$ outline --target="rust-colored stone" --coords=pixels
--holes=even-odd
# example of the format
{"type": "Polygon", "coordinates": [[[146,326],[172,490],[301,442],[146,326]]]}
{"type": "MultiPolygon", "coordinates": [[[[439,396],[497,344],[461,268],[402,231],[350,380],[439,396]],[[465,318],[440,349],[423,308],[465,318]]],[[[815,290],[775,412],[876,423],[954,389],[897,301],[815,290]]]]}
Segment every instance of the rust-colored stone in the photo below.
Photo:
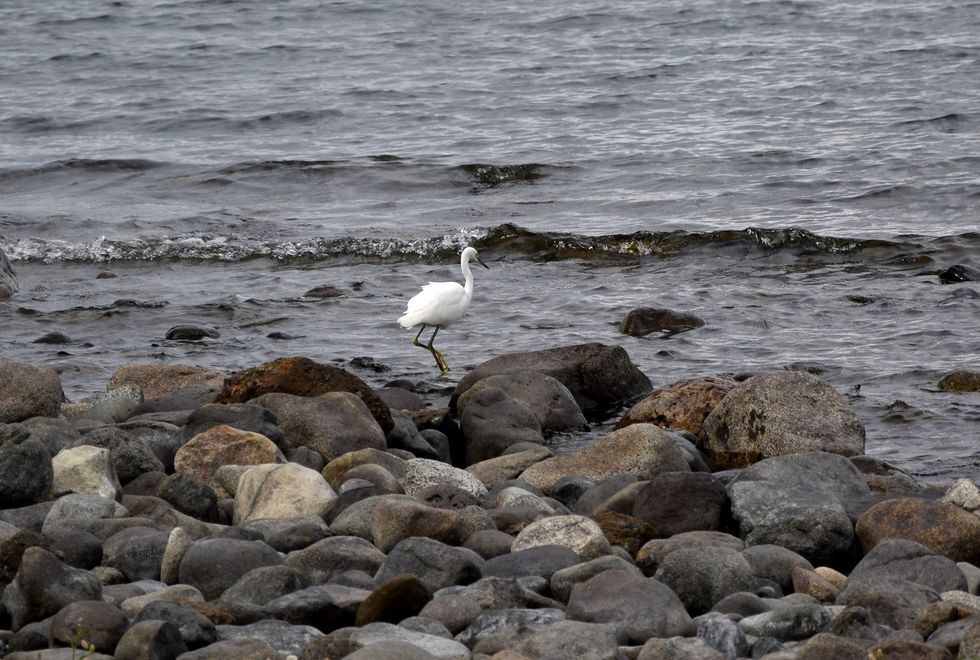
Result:
{"type": "Polygon", "coordinates": [[[131,384],[140,387],[145,399],[154,399],[187,386],[202,384],[217,388],[222,386],[226,373],[205,367],[179,364],[163,365],[135,364],[123,364],[113,373],[107,384],[108,391],[124,385],[131,384]]]}
{"type": "Polygon", "coordinates": [[[615,428],[617,429],[637,423],[652,423],[664,428],[679,428],[698,434],[705,419],[731,389],[736,385],[735,381],[712,377],[685,380],[659,388],[636,404],[620,419],[615,428]]]}
{"type": "Polygon", "coordinates": [[[389,408],[372,389],[358,377],[337,367],[316,362],[306,357],[285,357],[239,372],[226,379],[222,390],[216,398],[216,403],[243,403],[264,394],[275,392],[304,396],[316,396],[330,392],[350,392],[361,398],[386,434],[394,427],[389,408]]]}
{"type": "Polygon", "coordinates": [[[964,370],[957,370],[947,374],[939,381],[938,385],[940,389],[945,391],[966,392],[980,392],[980,372],[964,370]]]}
{"type": "Polygon", "coordinates": [[[593,518],[599,525],[610,544],[623,547],[631,556],[635,556],[647,541],[658,536],[657,530],[650,525],[632,516],[614,512],[605,512],[594,515],[593,518]]]}
{"type": "Polygon", "coordinates": [[[949,503],[919,498],[902,498],[883,501],[873,506],[859,518],[855,531],[865,553],[886,539],[895,538],[915,541],[955,561],[964,561],[976,565],[980,564],[980,518],[949,503]]]}

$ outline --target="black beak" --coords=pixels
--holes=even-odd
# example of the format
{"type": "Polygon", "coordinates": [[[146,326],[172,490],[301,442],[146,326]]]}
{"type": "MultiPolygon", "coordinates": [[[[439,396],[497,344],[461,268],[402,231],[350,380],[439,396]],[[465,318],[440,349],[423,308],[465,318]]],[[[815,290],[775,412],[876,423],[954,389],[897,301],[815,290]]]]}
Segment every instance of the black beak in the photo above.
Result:
{"type": "Polygon", "coordinates": [[[480,264],[484,266],[484,268],[489,269],[489,266],[481,259],[477,256],[476,259],[480,264]]]}

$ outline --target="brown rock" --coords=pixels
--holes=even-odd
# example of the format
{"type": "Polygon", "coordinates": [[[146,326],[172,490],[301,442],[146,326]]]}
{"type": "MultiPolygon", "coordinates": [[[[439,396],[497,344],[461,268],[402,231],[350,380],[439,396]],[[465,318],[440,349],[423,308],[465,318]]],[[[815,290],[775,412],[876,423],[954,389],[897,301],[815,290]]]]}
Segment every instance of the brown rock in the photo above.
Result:
{"type": "Polygon", "coordinates": [[[832,585],[839,590],[844,586],[847,576],[840,572],[832,568],[824,566],[819,566],[814,569],[816,573],[826,580],[832,585]]]}
{"type": "Polygon", "coordinates": [[[632,556],[636,556],[641,547],[650,540],[658,536],[657,530],[650,525],[629,515],[613,512],[604,512],[593,515],[593,519],[598,523],[610,544],[623,547],[632,556]]]}
{"type": "Polygon", "coordinates": [[[377,588],[362,602],[357,612],[356,625],[362,626],[379,621],[396,624],[406,618],[417,615],[432,598],[432,593],[426,585],[414,575],[405,574],[393,578],[377,588]]]}
{"type": "Polygon", "coordinates": [[[616,474],[625,473],[633,474],[640,480],[647,480],[658,474],[673,471],[691,471],[681,450],[671,437],[654,424],[636,424],[609,433],[585,448],[576,452],[556,456],[532,465],[519,476],[548,494],[561,477],[571,474],[580,475],[598,482],[616,474]]]}
{"type": "Polygon", "coordinates": [[[872,646],[867,652],[867,660],[953,660],[954,656],[945,647],[933,645],[901,638],[891,638],[872,646]]]}
{"type": "Polygon", "coordinates": [[[800,660],[867,660],[867,649],[858,640],[850,639],[823,632],[813,636],[800,649],[796,657],[800,660]]]}
{"type": "Polygon", "coordinates": [[[736,384],[734,381],[711,377],[705,377],[681,381],[661,387],[635,405],[620,419],[615,428],[619,429],[637,423],[652,423],[664,428],[676,428],[683,429],[695,434],[700,433],[704,420],[736,384]]]}
{"type": "Polygon", "coordinates": [[[712,531],[694,531],[678,534],[666,539],[653,539],[642,546],[636,556],[636,564],[646,576],[653,576],[666,556],[677,550],[689,548],[705,548],[718,547],[729,548],[740,552],[745,549],[745,544],[741,539],[722,532],[712,531]]]}
{"type": "Polygon", "coordinates": [[[338,489],[345,479],[346,472],[359,465],[372,464],[382,467],[400,481],[405,478],[407,466],[403,460],[391,454],[372,448],[366,448],[344,454],[329,462],[323,469],[321,473],[333,489],[338,489]]]}
{"type": "Polygon", "coordinates": [[[939,381],[938,385],[940,389],[945,391],[966,392],[980,392],[980,372],[964,370],[957,370],[947,374],[939,381]]]}
{"type": "Polygon", "coordinates": [[[543,446],[537,446],[527,450],[503,455],[476,463],[467,467],[466,471],[478,478],[488,489],[492,489],[502,482],[515,478],[526,469],[535,463],[548,458],[554,455],[551,450],[543,446]]]}
{"type": "Polygon", "coordinates": [[[281,452],[273,442],[261,434],[241,430],[225,425],[219,425],[198,434],[177,451],[174,461],[176,473],[186,475],[223,493],[224,491],[216,476],[217,469],[225,465],[254,465],[285,462],[281,452]]]}
{"type": "Polygon", "coordinates": [[[621,333],[638,337],[645,336],[654,332],[661,332],[673,334],[704,326],[704,320],[691,312],[680,312],[664,308],[640,307],[630,311],[625,318],[621,327],[621,333]]]}
{"type": "Polygon", "coordinates": [[[478,507],[472,506],[461,509],[441,509],[408,499],[386,498],[375,506],[372,514],[371,531],[374,545],[386,554],[401,540],[411,537],[426,537],[451,545],[461,545],[472,533],[481,529],[493,529],[494,524],[485,511],[478,507]]]}
{"type": "Polygon", "coordinates": [[[980,622],[974,624],[965,632],[959,649],[961,657],[965,658],[980,657],[980,622]]]}
{"type": "Polygon", "coordinates": [[[839,593],[839,589],[815,571],[808,570],[801,567],[795,567],[792,571],[792,575],[793,589],[795,593],[807,594],[815,598],[822,603],[834,603],[839,593]]]}
{"type": "Polygon", "coordinates": [[[912,540],[954,560],[980,565],[980,518],[953,505],[940,501],[917,498],[901,498],[881,502],[873,506],[859,518],[855,531],[865,554],[883,540],[891,538],[912,540]]]}
{"type": "Polygon", "coordinates": [[[124,364],[113,373],[107,384],[107,391],[129,384],[138,386],[142,391],[145,399],[157,398],[187,386],[201,384],[213,387],[221,387],[225,377],[224,372],[204,367],[178,364],[162,365],[124,364]]]}
{"type": "Polygon", "coordinates": [[[393,427],[393,421],[388,407],[369,386],[356,376],[340,368],[316,362],[304,357],[288,357],[278,359],[237,373],[225,380],[224,387],[216,399],[216,403],[243,403],[267,393],[277,392],[302,396],[315,396],[329,392],[346,391],[361,397],[386,435],[393,427]]]}
{"type": "Polygon", "coordinates": [[[0,357],[0,423],[20,422],[35,416],[58,417],[64,397],[59,376],[52,370],[42,366],[5,360],[0,357]]]}
{"type": "Polygon", "coordinates": [[[935,630],[945,624],[975,615],[976,613],[968,608],[944,601],[939,601],[930,604],[918,612],[911,627],[925,639],[929,637],[935,630]]]}

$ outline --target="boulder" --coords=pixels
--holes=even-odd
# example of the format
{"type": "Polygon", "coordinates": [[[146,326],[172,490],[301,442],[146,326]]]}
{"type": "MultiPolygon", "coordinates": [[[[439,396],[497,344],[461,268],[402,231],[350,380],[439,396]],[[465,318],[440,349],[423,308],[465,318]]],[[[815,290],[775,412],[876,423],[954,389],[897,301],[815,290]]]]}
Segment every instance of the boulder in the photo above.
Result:
{"type": "Polygon", "coordinates": [[[371,388],[358,377],[340,368],[315,362],[305,357],[288,357],[278,359],[237,373],[227,379],[221,392],[216,399],[216,403],[239,403],[249,401],[264,394],[276,392],[306,397],[313,397],[330,392],[349,392],[356,395],[365,403],[385,434],[392,429],[393,424],[389,408],[371,388]]]}
{"type": "Polygon", "coordinates": [[[615,428],[619,429],[636,423],[651,423],[661,427],[682,429],[694,434],[699,434],[705,419],[736,384],[735,381],[712,377],[705,377],[681,381],[660,387],[636,404],[620,419],[615,428]]]}
{"type": "Polygon", "coordinates": [[[140,364],[126,363],[117,368],[110,377],[107,384],[107,391],[126,385],[134,385],[140,388],[145,399],[154,399],[181,389],[190,385],[206,385],[212,387],[221,387],[225,376],[223,372],[209,368],[182,364],[140,364]]]}
{"type": "Polygon", "coordinates": [[[784,593],[792,593],[794,585],[794,572],[797,568],[813,572],[814,566],[802,556],[793,551],[778,545],[766,544],[748,546],[742,553],[743,558],[748,562],[754,575],[760,578],[766,579],[776,583],[784,593]]]}
{"type": "Polygon", "coordinates": [[[324,635],[321,631],[314,627],[305,625],[296,625],[272,619],[265,619],[245,625],[218,625],[216,628],[219,639],[227,641],[242,640],[257,640],[266,644],[287,657],[299,653],[310,643],[324,635]]]}
{"type": "Polygon", "coordinates": [[[369,541],[373,540],[372,526],[374,509],[382,502],[388,500],[401,500],[421,504],[417,498],[401,494],[389,494],[372,487],[365,487],[341,493],[334,507],[328,514],[328,518],[333,517],[330,523],[330,529],[333,535],[342,536],[355,536],[369,541]],[[337,512],[342,507],[341,512],[337,512]]]}
{"type": "Polygon", "coordinates": [[[621,548],[627,552],[631,557],[635,557],[642,547],[649,541],[658,536],[658,531],[646,523],[629,515],[609,511],[595,514],[592,517],[599,525],[610,544],[621,548]]]}
{"type": "Polygon", "coordinates": [[[638,490],[630,512],[632,516],[652,526],[662,536],[671,536],[678,533],[697,530],[715,530],[720,528],[728,506],[727,492],[718,479],[709,473],[684,471],[680,472],[668,472],[653,476],[638,490]]]}
{"type": "Polygon", "coordinates": [[[959,566],[951,559],[935,552],[922,544],[902,539],[887,539],[872,548],[853,569],[848,577],[848,583],[852,580],[879,580],[887,578],[899,578],[924,585],[940,594],[947,591],[965,591],[968,587],[966,578],[959,566]]]}
{"type": "Polygon", "coordinates": [[[536,448],[508,454],[469,465],[465,470],[480,480],[486,488],[492,489],[503,482],[515,478],[533,464],[546,459],[554,455],[552,451],[546,447],[542,446],[536,448]]]}
{"type": "Polygon", "coordinates": [[[620,430],[609,433],[583,449],[544,460],[531,466],[519,477],[549,494],[559,479],[570,474],[580,475],[597,482],[617,474],[625,473],[634,475],[638,480],[647,480],[660,473],[674,471],[690,471],[681,450],[670,436],[657,426],[650,424],[635,424],[620,430]]]}
{"type": "Polygon", "coordinates": [[[420,611],[432,598],[432,591],[417,576],[406,572],[381,583],[359,607],[356,619],[356,626],[362,626],[375,622],[399,623],[404,619],[417,615],[420,611]]]}
{"type": "Polygon", "coordinates": [[[51,456],[45,446],[25,433],[17,433],[5,438],[0,445],[0,508],[11,508],[43,501],[48,497],[53,481],[53,468],[51,456]]]}
{"type": "Polygon", "coordinates": [[[721,547],[707,547],[699,549],[679,549],[665,556],[653,577],[672,589],[692,614],[701,614],[709,610],[726,596],[741,591],[752,591],[758,582],[749,564],[738,551],[721,547]]]}
{"type": "Polygon", "coordinates": [[[457,386],[449,406],[455,411],[459,399],[469,388],[482,379],[495,375],[528,372],[542,373],[559,381],[571,392],[587,419],[601,420],[613,409],[652,390],[649,379],[636,368],[622,347],[589,343],[542,350],[504,354],[483,363],[463,377],[457,386]]]}
{"type": "Polygon", "coordinates": [[[184,554],[179,567],[178,576],[181,584],[189,585],[198,589],[208,601],[216,599],[229,587],[251,570],[260,566],[278,565],[284,562],[276,551],[262,541],[249,541],[230,538],[209,538],[195,542],[184,554]]]}
{"type": "Polygon", "coordinates": [[[943,391],[964,392],[980,392],[980,372],[965,370],[957,370],[945,374],[938,383],[938,387],[943,391]]]}
{"type": "Polygon", "coordinates": [[[476,385],[461,398],[467,404],[460,414],[460,428],[464,441],[463,461],[466,466],[499,456],[510,446],[520,443],[543,444],[544,438],[538,419],[530,408],[498,387],[480,387],[476,385]]]}
{"type": "Polygon", "coordinates": [[[133,416],[144,399],[141,390],[133,385],[125,385],[83,399],[77,402],[62,404],[61,415],[70,420],[95,420],[116,423],[122,422],[133,416]]]}
{"type": "Polygon", "coordinates": [[[234,524],[241,524],[253,519],[274,518],[290,518],[305,514],[322,517],[333,505],[338,497],[320,473],[295,463],[253,466],[239,480],[235,497],[234,524]]]}
{"type": "Polygon", "coordinates": [[[718,547],[731,549],[740,552],[745,549],[745,543],[740,539],[723,532],[709,531],[695,531],[678,534],[666,539],[654,539],[649,541],[642,546],[636,556],[637,566],[648,576],[653,576],[665,558],[670,554],[678,550],[688,548],[700,551],[718,547]]]}
{"type": "Polygon", "coordinates": [[[103,565],[119,570],[130,583],[138,580],[160,580],[162,561],[171,533],[147,527],[133,527],[121,530],[106,539],[103,544],[103,565]]]}
{"type": "Polygon", "coordinates": [[[554,573],[560,570],[581,563],[581,559],[577,553],[567,547],[558,545],[542,545],[492,558],[484,564],[482,572],[485,577],[516,578],[528,576],[538,576],[550,580],[554,573]]]}
{"type": "Polygon", "coordinates": [[[117,644],[114,655],[115,660],[166,660],[175,658],[188,650],[179,630],[173,623],[161,620],[148,620],[133,624],[123,635],[117,644]]]}
{"type": "Polygon", "coordinates": [[[634,565],[621,557],[613,555],[606,555],[555,572],[551,577],[549,583],[552,594],[561,602],[567,602],[571,594],[572,589],[577,585],[586,582],[600,573],[613,570],[631,573],[639,577],[644,577],[641,571],[634,565]]]}
{"type": "MultiPolygon", "coordinates": [[[[352,644],[352,650],[369,649],[379,643],[401,642],[415,647],[428,653],[433,657],[445,660],[467,660],[471,657],[468,649],[458,641],[411,630],[385,622],[375,622],[359,627],[347,627],[330,633],[328,637],[337,640],[344,640],[352,644]]],[[[402,658],[400,649],[397,655],[380,655],[372,657],[379,658],[402,658]]],[[[350,657],[347,653],[335,657],[350,657]]]]}
{"type": "Polygon", "coordinates": [[[87,445],[81,445],[61,450],[52,459],[53,478],[50,493],[55,497],[70,493],[80,493],[97,495],[109,499],[118,499],[122,497],[122,488],[114,468],[110,451],[106,448],[87,445]]]}
{"type": "Polygon", "coordinates": [[[301,447],[307,447],[317,452],[328,462],[349,452],[367,448],[382,450],[386,448],[385,435],[363,401],[353,393],[342,391],[329,392],[313,397],[307,397],[281,393],[268,393],[253,399],[251,403],[270,410],[275,414],[283,434],[281,445],[285,450],[301,447]]]}
{"type": "Polygon", "coordinates": [[[637,337],[645,336],[654,332],[660,332],[670,335],[705,326],[704,320],[690,312],[680,312],[664,308],[646,307],[640,307],[630,311],[622,322],[621,333],[637,337]]]}
{"type": "Polygon", "coordinates": [[[370,542],[358,537],[348,536],[332,536],[319,541],[304,549],[291,552],[286,556],[286,565],[296,568],[310,584],[322,584],[346,571],[353,570],[361,570],[373,576],[386,558],[385,554],[370,542]]]}
{"type": "Polygon", "coordinates": [[[156,489],[156,495],[173,506],[180,512],[206,522],[218,522],[217,492],[211,486],[204,484],[185,474],[175,474],[164,479],[156,489]]]}
{"type": "Polygon", "coordinates": [[[443,624],[454,636],[468,627],[483,611],[478,603],[465,595],[445,592],[439,596],[435,597],[425,605],[419,613],[419,615],[443,624]]]}
{"type": "Polygon", "coordinates": [[[268,438],[260,434],[242,430],[226,425],[218,425],[195,436],[176,452],[174,462],[176,472],[193,478],[202,483],[210,486],[220,493],[224,492],[216,476],[218,469],[225,465],[256,465],[283,462],[284,458],[276,445],[268,438]]]}
{"type": "Polygon", "coordinates": [[[696,638],[688,638],[674,637],[669,639],[655,638],[648,639],[641,648],[637,656],[637,660],[724,660],[727,656],[712,648],[703,640],[696,638]]]}
{"type": "Polygon", "coordinates": [[[345,454],[329,462],[321,471],[323,476],[334,489],[338,489],[343,482],[348,471],[360,465],[377,465],[383,468],[398,480],[404,479],[407,468],[404,460],[389,453],[375,449],[367,448],[345,454]]]}
{"type": "Polygon", "coordinates": [[[591,660],[617,660],[621,658],[615,628],[609,625],[566,620],[548,624],[536,624],[502,629],[483,638],[474,647],[473,652],[492,655],[505,650],[519,654],[523,657],[545,660],[557,660],[561,658],[587,658],[591,660]]]}
{"type": "Polygon", "coordinates": [[[122,518],[128,516],[127,509],[113,500],[96,495],[71,493],[60,497],[52,504],[45,517],[41,529],[46,536],[50,536],[57,523],[64,521],[81,520],[91,520],[111,518],[122,518]]]}
{"type": "Polygon", "coordinates": [[[56,455],[73,441],[82,436],[71,424],[68,420],[61,418],[33,417],[18,424],[29,431],[31,439],[39,442],[46,447],[52,458],[56,455]]]}
{"type": "Polygon", "coordinates": [[[837,605],[846,606],[858,606],[866,608],[870,611],[874,621],[896,629],[911,628],[919,612],[932,603],[938,602],[941,598],[934,590],[925,585],[900,578],[885,577],[865,580],[849,579],[837,599],[837,605]]]}
{"type": "Polygon", "coordinates": [[[666,584],[629,571],[607,570],[573,587],[568,602],[568,618],[582,621],[611,624],[632,644],[641,644],[651,637],[689,636],[695,632],[695,627],[682,602],[666,584]]]}
{"type": "Polygon", "coordinates": [[[728,486],[732,515],[739,525],[739,534],[749,545],[774,544],[790,549],[816,564],[839,564],[849,562],[855,541],[853,522],[871,503],[870,492],[862,476],[848,459],[840,455],[823,452],[813,452],[780,456],[764,460],[741,472],[728,486]],[[779,493],[779,498],[773,498],[773,493],[779,493]]]}
{"type": "Polygon", "coordinates": [[[12,297],[18,290],[18,283],[13,269],[5,253],[0,249],[0,300],[6,300],[12,297]]]}
{"type": "Polygon", "coordinates": [[[254,605],[263,605],[272,600],[307,587],[308,585],[301,572],[292,566],[284,565],[268,565],[255,568],[241,576],[237,581],[222,592],[220,600],[224,602],[235,603],[246,603],[254,605]]]}
{"type": "MultiPolygon", "coordinates": [[[[481,577],[482,559],[473,552],[462,548],[453,547],[432,539],[421,537],[409,537],[400,541],[392,548],[374,576],[375,581],[378,585],[389,583],[400,575],[408,574],[414,576],[431,592],[450,586],[470,584],[481,577]]],[[[406,617],[418,614],[417,610],[406,617]]]]}
{"type": "Polygon", "coordinates": [[[0,423],[19,422],[34,417],[58,417],[64,396],[58,375],[50,369],[35,365],[11,361],[0,358],[0,423]]]}
{"type": "Polygon", "coordinates": [[[416,458],[406,461],[405,465],[406,469],[403,484],[405,494],[415,495],[429,486],[440,484],[449,484],[469,493],[481,501],[487,494],[487,489],[476,477],[466,471],[436,460],[416,458]]]}
{"type": "Polygon", "coordinates": [[[588,423],[571,392],[559,381],[543,373],[535,372],[519,372],[489,376],[475,383],[458,400],[457,407],[461,420],[465,420],[468,405],[480,391],[491,388],[499,390],[531,412],[537,421],[537,425],[543,435],[548,436],[558,433],[588,430],[588,423]]]}
{"type": "Polygon", "coordinates": [[[745,617],[739,621],[739,626],[745,634],[757,637],[770,637],[782,641],[793,641],[807,639],[824,630],[831,623],[831,617],[828,611],[818,604],[811,603],[803,604],[781,604],[766,612],[745,617]]]}
{"type": "Polygon", "coordinates": [[[181,660],[227,660],[231,658],[238,660],[285,660],[286,656],[280,653],[266,642],[252,638],[245,638],[241,639],[221,640],[202,648],[186,652],[180,656],[181,660]]]}
{"type": "Polygon", "coordinates": [[[382,552],[389,552],[399,541],[413,536],[430,538],[452,545],[460,545],[475,531],[482,529],[491,529],[495,526],[484,510],[479,507],[467,507],[461,510],[443,509],[428,506],[420,502],[404,499],[387,497],[374,506],[371,523],[371,532],[374,543],[382,552]]]}
{"type": "Polygon", "coordinates": [[[566,547],[574,551],[585,561],[609,554],[612,550],[599,525],[591,519],[584,516],[573,515],[547,517],[531,523],[518,534],[512,545],[512,553],[539,546],[558,545],[566,547]]]}
{"type": "Polygon", "coordinates": [[[68,448],[79,446],[89,446],[105,448],[109,450],[115,472],[119,480],[124,485],[144,473],[164,470],[163,464],[146,444],[132,437],[126,432],[115,427],[102,427],[90,431],[68,445],[68,448]]]}
{"type": "Polygon", "coordinates": [[[30,547],[25,550],[18,570],[12,582],[4,588],[2,602],[10,616],[13,629],[17,630],[28,623],[39,621],[55,614],[63,607],[73,602],[89,600],[102,600],[102,585],[96,576],[87,571],[70,567],[63,563],[52,553],[39,547],[30,547]]]}
{"type": "Polygon", "coordinates": [[[272,411],[253,404],[221,404],[207,403],[195,409],[188,417],[183,425],[181,436],[183,443],[202,433],[217,426],[226,425],[242,431],[247,431],[265,436],[274,443],[282,442],[282,433],[275,415],[272,411]]]}
{"type": "Polygon", "coordinates": [[[822,451],[849,456],[864,454],[865,430],[844,398],[828,382],[806,372],[781,371],[754,375],[730,391],[705,419],[701,432],[701,449],[716,469],[744,467],[766,458],[795,453],[822,451]]]}
{"type": "Polygon", "coordinates": [[[513,608],[509,609],[492,610],[480,613],[457,637],[458,641],[471,648],[478,644],[480,640],[503,629],[523,627],[536,624],[548,624],[565,620],[565,614],[560,609],[550,608],[529,609],[525,608],[513,608]]]}
{"type": "Polygon", "coordinates": [[[911,540],[921,544],[934,551],[955,561],[962,561],[980,566],[980,518],[946,502],[917,498],[899,498],[881,502],[869,508],[858,520],[856,530],[862,547],[866,553],[883,541],[890,538],[911,540]]]}
{"type": "Polygon", "coordinates": [[[60,609],[54,616],[51,623],[50,639],[62,646],[79,645],[84,638],[88,645],[87,649],[110,655],[113,655],[117,645],[129,626],[128,620],[120,609],[100,600],[84,600],[71,603],[60,609]]]}

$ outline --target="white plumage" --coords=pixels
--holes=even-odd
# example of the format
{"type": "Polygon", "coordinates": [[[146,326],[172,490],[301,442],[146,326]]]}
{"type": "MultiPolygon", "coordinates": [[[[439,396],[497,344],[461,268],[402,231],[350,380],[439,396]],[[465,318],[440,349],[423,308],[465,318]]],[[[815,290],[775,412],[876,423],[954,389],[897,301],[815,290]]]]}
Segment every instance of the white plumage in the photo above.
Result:
{"type": "Polygon", "coordinates": [[[442,354],[431,346],[439,329],[448,326],[461,318],[468,309],[473,294],[473,279],[469,264],[474,259],[486,268],[486,264],[479,258],[476,249],[467,246],[461,253],[460,267],[465,280],[463,286],[456,282],[431,282],[423,286],[421,291],[408,301],[406,311],[398,320],[399,324],[406,329],[422,325],[412,344],[428,349],[433,356],[442,374],[448,373],[449,369],[442,354]],[[435,329],[428,343],[424,345],[418,341],[426,326],[433,326],[435,329]]]}

